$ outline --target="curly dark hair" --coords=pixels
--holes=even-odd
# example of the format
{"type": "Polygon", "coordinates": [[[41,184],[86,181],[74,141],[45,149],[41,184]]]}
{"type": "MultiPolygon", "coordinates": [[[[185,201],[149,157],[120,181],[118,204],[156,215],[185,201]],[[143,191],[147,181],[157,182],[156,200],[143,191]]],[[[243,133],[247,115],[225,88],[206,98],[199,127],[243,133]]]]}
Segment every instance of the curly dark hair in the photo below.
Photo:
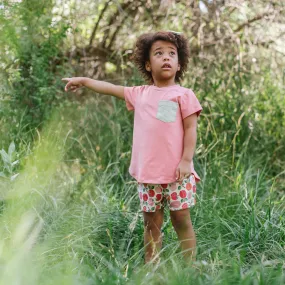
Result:
{"type": "Polygon", "coordinates": [[[175,80],[179,82],[183,77],[185,71],[189,62],[189,58],[190,54],[187,40],[182,34],[169,31],[160,31],[155,33],[149,33],[141,35],[137,40],[132,58],[134,62],[147,81],[153,82],[153,80],[151,72],[147,71],[145,67],[145,63],[150,60],[149,59],[150,50],[153,43],[159,40],[170,42],[174,44],[177,48],[178,55],[178,59],[180,66],[180,70],[176,72],[175,80]]]}

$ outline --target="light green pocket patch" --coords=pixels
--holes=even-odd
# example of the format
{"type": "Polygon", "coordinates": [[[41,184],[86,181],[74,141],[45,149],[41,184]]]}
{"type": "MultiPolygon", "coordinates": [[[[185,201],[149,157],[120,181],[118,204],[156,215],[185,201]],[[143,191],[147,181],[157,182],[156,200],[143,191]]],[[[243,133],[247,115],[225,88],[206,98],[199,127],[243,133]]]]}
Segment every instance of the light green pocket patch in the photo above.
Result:
{"type": "Polygon", "coordinates": [[[172,101],[166,100],[163,100],[159,101],[158,109],[156,118],[164,122],[175,122],[176,118],[177,111],[178,107],[178,103],[172,101]]]}

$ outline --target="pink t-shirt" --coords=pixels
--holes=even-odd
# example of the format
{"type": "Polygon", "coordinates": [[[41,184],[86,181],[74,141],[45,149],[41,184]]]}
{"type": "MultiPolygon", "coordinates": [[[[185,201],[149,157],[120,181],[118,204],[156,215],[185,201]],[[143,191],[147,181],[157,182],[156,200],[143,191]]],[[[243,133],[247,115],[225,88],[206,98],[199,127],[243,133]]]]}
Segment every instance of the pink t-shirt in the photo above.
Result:
{"type": "MultiPolygon", "coordinates": [[[[159,87],[152,85],[143,85],[145,86],[125,87],[124,92],[127,109],[135,111],[134,118],[133,143],[131,161],[129,172],[137,181],[141,183],[164,184],[171,183],[176,181],[176,169],[182,157],[183,152],[184,136],[183,119],[190,115],[196,113],[198,117],[202,109],[198,100],[192,90],[177,85],[173,85],[168,87],[159,87]]],[[[191,170],[197,181],[201,180],[195,171],[193,162],[191,162],[191,170]]]]}

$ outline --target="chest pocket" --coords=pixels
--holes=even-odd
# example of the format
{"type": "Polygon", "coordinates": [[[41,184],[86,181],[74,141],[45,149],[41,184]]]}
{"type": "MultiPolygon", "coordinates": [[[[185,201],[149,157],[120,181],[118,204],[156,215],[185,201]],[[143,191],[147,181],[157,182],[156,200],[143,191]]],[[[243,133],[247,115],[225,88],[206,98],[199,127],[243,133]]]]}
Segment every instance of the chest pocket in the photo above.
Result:
{"type": "Polygon", "coordinates": [[[160,102],[159,100],[158,108],[156,116],[156,118],[164,122],[175,122],[176,118],[177,111],[178,107],[178,103],[172,101],[166,100],[161,100],[160,102]]]}

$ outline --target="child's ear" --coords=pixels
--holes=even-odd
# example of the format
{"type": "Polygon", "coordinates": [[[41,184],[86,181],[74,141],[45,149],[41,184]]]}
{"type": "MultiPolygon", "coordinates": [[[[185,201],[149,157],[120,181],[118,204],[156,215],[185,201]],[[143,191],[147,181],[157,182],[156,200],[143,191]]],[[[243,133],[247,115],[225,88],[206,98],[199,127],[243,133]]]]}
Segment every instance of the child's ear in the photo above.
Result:
{"type": "Polygon", "coordinates": [[[148,60],[145,64],[145,66],[146,70],[150,72],[151,70],[150,62],[148,60]]]}
{"type": "Polygon", "coordinates": [[[180,71],[180,64],[178,64],[178,71],[180,71]]]}

